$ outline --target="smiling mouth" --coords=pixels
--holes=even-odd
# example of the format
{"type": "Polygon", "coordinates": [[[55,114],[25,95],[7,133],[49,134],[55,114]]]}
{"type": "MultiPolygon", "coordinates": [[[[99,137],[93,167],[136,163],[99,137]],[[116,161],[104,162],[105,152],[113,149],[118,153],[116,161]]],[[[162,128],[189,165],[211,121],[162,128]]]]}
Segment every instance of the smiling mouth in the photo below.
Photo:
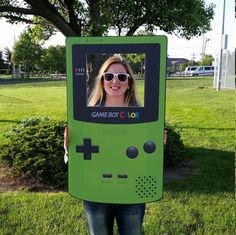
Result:
{"type": "Polygon", "coordinates": [[[114,87],[109,87],[113,90],[117,90],[121,88],[120,87],[116,87],[118,86],[114,87]]]}

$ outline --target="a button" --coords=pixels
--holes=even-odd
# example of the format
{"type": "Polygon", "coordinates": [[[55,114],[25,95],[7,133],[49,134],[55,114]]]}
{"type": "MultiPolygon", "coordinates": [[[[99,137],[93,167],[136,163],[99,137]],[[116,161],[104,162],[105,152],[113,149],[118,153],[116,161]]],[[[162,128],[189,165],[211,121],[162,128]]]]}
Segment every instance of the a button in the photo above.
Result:
{"type": "Polygon", "coordinates": [[[104,178],[112,178],[112,174],[108,173],[105,173],[101,176],[104,178]]]}
{"type": "Polygon", "coordinates": [[[138,153],[138,151],[136,147],[132,146],[131,146],[127,148],[126,153],[128,157],[132,159],[137,157],[138,153]]]}
{"type": "Polygon", "coordinates": [[[145,142],[145,143],[143,147],[144,151],[147,153],[152,153],[156,150],[156,146],[152,141],[149,141],[145,142]]]}
{"type": "Polygon", "coordinates": [[[76,152],[83,153],[84,153],[84,159],[87,160],[91,160],[91,154],[94,153],[98,153],[99,151],[99,146],[92,146],[91,141],[91,139],[84,139],[83,144],[84,145],[77,145],[76,148],[76,152]]]}
{"type": "Polygon", "coordinates": [[[118,174],[118,178],[124,179],[128,178],[128,175],[126,174],[118,174]]]}

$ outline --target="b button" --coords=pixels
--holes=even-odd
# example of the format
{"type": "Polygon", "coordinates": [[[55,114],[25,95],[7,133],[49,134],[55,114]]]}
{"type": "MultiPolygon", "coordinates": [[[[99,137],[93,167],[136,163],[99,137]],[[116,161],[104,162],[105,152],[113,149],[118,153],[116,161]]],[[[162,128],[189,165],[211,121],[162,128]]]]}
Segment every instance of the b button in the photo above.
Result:
{"type": "Polygon", "coordinates": [[[126,153],[129,158],[133,159],[137,157],[138,155],[138,149],[136,147],[132,146],[131,146],[127,148],[126,153]]]}

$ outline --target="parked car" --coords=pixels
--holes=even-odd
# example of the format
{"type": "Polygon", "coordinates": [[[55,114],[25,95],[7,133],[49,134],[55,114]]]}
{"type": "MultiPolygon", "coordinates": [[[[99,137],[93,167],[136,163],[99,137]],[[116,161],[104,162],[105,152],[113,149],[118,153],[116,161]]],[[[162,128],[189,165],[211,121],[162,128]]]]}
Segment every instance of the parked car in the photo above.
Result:
{"type": "Polygon", "coordinates": [[[192,76],[213,76],[214,74],[214,66],[198,66],[200,67],[196,67],[198,68],[192,72],[192,76]]]}
{"type": "Polygon", "coordinates": [[[185,68],[184,75],[187,76],[192,76],[193,70],[194,72],[197,68],[197,66],[189,66],[185,68]]]}

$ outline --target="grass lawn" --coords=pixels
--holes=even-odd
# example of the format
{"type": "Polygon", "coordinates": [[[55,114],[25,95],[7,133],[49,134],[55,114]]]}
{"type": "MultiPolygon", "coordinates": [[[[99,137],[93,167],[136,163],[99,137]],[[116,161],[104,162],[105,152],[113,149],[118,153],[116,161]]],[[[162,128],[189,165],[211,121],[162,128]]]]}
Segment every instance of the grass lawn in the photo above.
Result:
{"type": "Polygon", "coordinates": [[[17,82],[10,83],[12,82],[7,83],[7,80],[1,83],[1,78],[0,80],[0,139],[2,139],[4,133],[5,133],[9,130],[11,126],[16,124],[20,122],[20,120],[34,116],[48,116],[54,119],[62,120],[66,120],[66,92],[65,81],[54,81],[46,80],[42,82],[27,82],[27,81],[16,83],[17,82]]]}
{"type": "MultiPolygon", "coordinates": [[[[188,151],[186,164],[190,165],[191,171],[185,172],[185,177],[178,179],[173,179],[165,183],[163,200],[147,204],[146,214],[143,228],[145,235],[166,234],[235,234],[235,197],[234,193],[235,187],[234,174],[235,158],[235,94],[233,90],[227,90],[215,91],[212,87],[212,78],[193,78],[189,79],[168,79],[167,84],[167,94],[166,117],[167,122],[176,127],[180,132],[188,151]]],[[[33,193],[24,191],[2,193],[0,199],[0,234],[87,234],[87,227],[81,201],[71,197],[66,193],[33,193]]],[[[27,82],[23,83],[9,82],[2,83],[0,78],[0,117],[1,143],[4,142],[4,133],[8,132],[12,125],[18,123],[21,119],[37,115],[50,117],[54,119],[66,120],[66,96],[65,81],[27,82]]]]}

